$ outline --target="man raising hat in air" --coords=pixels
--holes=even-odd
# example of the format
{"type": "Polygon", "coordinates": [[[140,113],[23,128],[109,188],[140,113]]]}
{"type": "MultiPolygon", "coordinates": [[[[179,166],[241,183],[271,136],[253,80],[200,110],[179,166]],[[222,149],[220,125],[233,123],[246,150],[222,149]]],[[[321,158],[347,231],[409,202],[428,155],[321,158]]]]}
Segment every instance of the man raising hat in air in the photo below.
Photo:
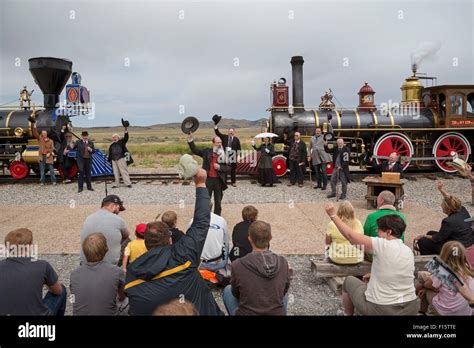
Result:
{"type": "Polygon", "coordinates": [[[121,140],[117,133],[113,134],[112,137],[113,142],[109,148],[108,160],[112,164],[115,181],[113,188],[119,187],[120,181],[120,176],[122,176],[123,181],[126,186],[130,188],[132,187],[128,171],[127,165],[134,162],[133,161],[126,147],[129,137],[127,127],[124,127],[124,136],[121,140]]]}

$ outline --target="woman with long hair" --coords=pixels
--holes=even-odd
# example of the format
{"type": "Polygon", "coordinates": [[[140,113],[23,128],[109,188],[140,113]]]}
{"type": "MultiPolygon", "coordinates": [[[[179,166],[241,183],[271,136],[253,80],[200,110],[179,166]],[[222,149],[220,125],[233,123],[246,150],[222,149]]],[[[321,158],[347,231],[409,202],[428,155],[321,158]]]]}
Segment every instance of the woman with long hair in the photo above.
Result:
{"type": "MultiPolygon", "coordinates": [[[[356,264],[363,261],[364,251],[358,246],[351,245],[351,244],[339,231],[333,221],[328,224],[326,238],[326,249],[330,260],[335,263],[340,264],[356,264]]],[[[346,200],[339,205],[337,212],[337,216],[353,230],[360,234],[364,234],[363,226],[360,221],[356,218],[354,209],[351,203],[346,200]]]]}
{"type": "MultiPolygon", "coordinates": [[[[445,284],[435,275],[428,272],[419,272],[416,284],[416,288],[418,296],[421,300],[420,312],[425,314],[444,315],[472,315],[472,308],[470,308],[469,303],[457,290],[452,289],[445,284]]],[[[465,247],[459,241],[449,241],[444,244],[441,250],[440,259],[448,265],[471,291],[474,291],[474,271],[471,267],[466,257],[465,247]]]]}

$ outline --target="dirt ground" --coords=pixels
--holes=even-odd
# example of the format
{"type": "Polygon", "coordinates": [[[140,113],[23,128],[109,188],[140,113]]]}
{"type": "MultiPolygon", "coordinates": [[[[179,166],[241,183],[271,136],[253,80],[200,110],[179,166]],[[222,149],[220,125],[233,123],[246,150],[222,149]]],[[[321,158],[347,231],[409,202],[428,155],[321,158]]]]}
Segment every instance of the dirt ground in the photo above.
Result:
{"type": "MultiPolygon", "coordinates": [[[[97,205],[64,206],[66,205],[31,206],[23,205],[21,209],[16,206],[3,206],[0,218],[0,240],[4,240],[5,234],[16,228],[23,227],[31,229],[34,234],[34,241],[38,246],[38,253],[43,254],[79,253],[80,244],[80,234],[83,222],[87,216],[97,210],[97,205]],[[25,212],[29,213],[25,220],[25,212]],[[61,219],[57,218],[60,213],[61,219]]],[[[324,202],[309,202],[305,203],[273,203],[253,204],[259,211],[259,219],[271,223],[273,238],[271,245],[273,251],[282,254],[322,254],[324,250],[324,236],[329,219],[324,210],[324,202]]],[[[131,229],[138,223],[153,221],[158,214],[168,210],[175,210],[178,214],[178,227],[185,231],[193,213],[193,207],[189,205],[183,208],[177,205],[135,205],[131,204],[126,206],[127,210],[121,214],[131,229]]],[[[406,235],[405,241],[410,247],[414,237],[431,229],[438,229],[444,214],[413,203],[407,203],[403,210],[409,226],[406,235]]],[[[241,220],[241,211],[245,204],[223,204],[223,215],[228,222],[230,234],[234,225],[241,220]]],[[[351,201],[356,209],[356,214],[363,224],[366,216],[374,210],[367,210],[365,201],[351,201]]]]}

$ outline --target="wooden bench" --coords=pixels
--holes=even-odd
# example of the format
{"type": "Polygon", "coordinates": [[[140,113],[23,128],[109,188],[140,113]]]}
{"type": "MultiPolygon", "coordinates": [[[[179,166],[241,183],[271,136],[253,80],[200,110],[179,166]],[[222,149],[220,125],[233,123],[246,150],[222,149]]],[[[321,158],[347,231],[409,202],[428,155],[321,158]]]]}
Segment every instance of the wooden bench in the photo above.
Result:
{"type": "MultiPolygon", "coordinates": [[[[362,276],[370,272],[371,268],[371,262],[365,261],[355,265],[340,265],[324,260],[324,255],[316,255],[311,261],[311,271],[315,274],[317,278],[323,278],[335,293],[341,294],[342,288],[342,284],[345,278],[350,275],[355,276],[362,276]]],[[[436,255],[424,255],[420,256],[415,256],[415,272],[426,270],[425,265],[436,255]]]]}
{"type": "Polygon", "coordinates": [[[387,182],[383,181],[381,177],[377,177],[369,176],[362,180],[367,186],[367,194],[365,197],[367,201],[367,209],[376,208],[376,202],[378,194],[379,193],[384,190],[388,190],[394,193],[395,197],[395,202],[394,206],[399,210],[401,210],[401,203],[400,203],[403,193],[403,185],[409,180],[405,179],[400,179],[400,182],[396,183],[392,182],[387,182]]]}

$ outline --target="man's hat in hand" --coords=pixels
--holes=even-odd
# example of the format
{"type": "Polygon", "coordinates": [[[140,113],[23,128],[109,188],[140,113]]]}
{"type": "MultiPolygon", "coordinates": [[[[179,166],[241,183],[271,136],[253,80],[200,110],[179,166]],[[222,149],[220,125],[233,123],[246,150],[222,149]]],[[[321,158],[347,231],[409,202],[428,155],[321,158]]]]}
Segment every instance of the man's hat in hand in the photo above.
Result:
{"type": "Polygon", "coordinates": [[[216,126],[219,123],[222,118],[223,117],[216,114],[212,117],[212,120],[216,126]]]}
{"type": "Polygon", "coordinates": [[[122,117],[121,122],[123,126],[124,127],[126,128],[130,126],[129,120],[128,122],[126,119],[125,121],[122,117]]]}

